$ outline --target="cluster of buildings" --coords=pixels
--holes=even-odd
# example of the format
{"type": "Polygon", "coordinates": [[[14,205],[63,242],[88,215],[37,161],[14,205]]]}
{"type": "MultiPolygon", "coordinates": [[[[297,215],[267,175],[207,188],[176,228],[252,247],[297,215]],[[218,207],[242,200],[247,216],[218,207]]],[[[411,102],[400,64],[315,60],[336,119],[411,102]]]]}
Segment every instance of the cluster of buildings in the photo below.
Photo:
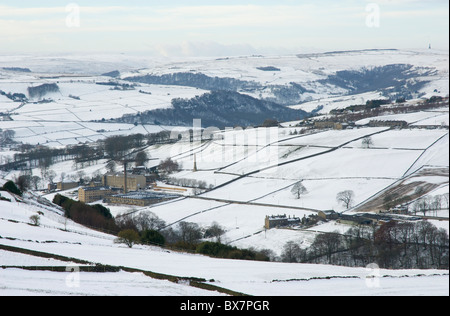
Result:
{"type": "Polygon", "coordinates": [[[301,219],[297,217],[293,216],[293,217],[289,216],[289,217],[285,214],[283,215],[278,215],[266,216],[265,221],[265,228],[268,229],[276,228],[287,227],[297,226],[301,224],[301,219]]]}
{"type": "Polygon", "coordinates": [[[338,213],[332,210],[328,211],[319,211],[318,216],[325,220],[335,220],[340,223],[344,224],[361,226],[360,225],[366,226],[378,225],[389,222],[394,218],[382,214],[370,213],[366,213],[346,214],[338,213]]]}
{"type": "Polygon", "coordinates": [[[179,196],[171,194],[162,193],[156,192],[143,192],[135,191],[137,192],[132,192],[124,194],[117,194],[108,196],[103,199],[105,202],[113,204],[130,205],[134,205],[143,207],[158,203],[179,197],[179,196]]]}
{"type": "MultiPolygon", "coordinates": [[[[392,216],[388,216],[383,214],[367,213],[346,214],[338,213],[332,210],[328,211],[319,211],[317,215],[319,219],[324,221],[335,220],[340,223],[349,225],[364,226],[380,225],[396,219],[392,216]]],[[[293,216],[281,215],[274,215],[270,216],[266,216],[265,221],[265,229],[280,228],[287,228],[291,227],[300,226],[303,224],[301,219],[297,217],[293,216]]],[[[418,220],[415,217],[414,220],[418,220]]]]}
{"type": "Polygon", "coordinates": [[[168,193],[164,193],[168,190],[160,190],[154,184],[153,179],[140,174],[107,174],[102,177],[102,181],[97,183],[93,182],[88,186],[79,187],[80,184],[76,182],[62,182],[55,184],[53,189],[62,190],[66,190],[78,188],[78,200],[85,203],[91,203],[102,200],[107,203],[126,205],[147,206],[161,202],[170,199],[177,198],[179,195],[168,193]],[[159,192],[155,192],[143,191],[149,187],[151,188],[155,187],[159,192]]]}
{"type": "Polygon", "coordinates": [[[353,123],[346,123],[330,121],[315,121],[314,124],[314,128],[317,129],[328,129],[341,130],[350,129],[354,128],[355,124],[353,123]]]}

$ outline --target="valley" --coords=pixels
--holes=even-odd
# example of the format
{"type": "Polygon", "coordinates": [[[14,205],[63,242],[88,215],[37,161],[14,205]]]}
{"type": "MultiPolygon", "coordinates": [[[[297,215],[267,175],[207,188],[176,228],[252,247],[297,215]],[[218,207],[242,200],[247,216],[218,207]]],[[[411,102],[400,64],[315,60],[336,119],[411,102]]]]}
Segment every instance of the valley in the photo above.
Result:
{"type": "MultiPolygon", "coordinates": [[[[132,63],[118,60],[97,61],[96,65],[73,56],[46,60],[12,59],[0,55],[0,140],[0,188],[10,180],[33,179],[22,196],[4,190],[0,192],[0,265],[0,293],[84,295],[138,295],[197,296],[246,294],[259,296],[306,295],[448,295],[449,152],[448,51],[363,50],[292,56],[252,56],[164,61],[140,59],[132,63]],[[166,237],[166,246],[136,242],[132,248],[117,242],[117,233],[83,225],[67,217],[68,211],[53,202],[58,194],[79,202],[79,188],[101,186],[106,174],[123,175],[125,161],[129,180],[141,173],[148,181],[138,191],[155,194],[168,193],[175,197],[149,205],[114,204],[102,199],[86,204],[106,207],[116,221],[148,216],[161,224],[156,230],[166,237]],[[251,251],[266,256],[264,261],[208,256],[197,251],[200,243],[218,243],[223,245],[251,251]],[[183,225],[196,227],[203,234],[190,249],[174,239],[183,225]],[[407,240],[388,261],[378,249],[394,245],[382,237],[383,228],[395,235],[393,243],[407,240]],[[266,228],[266,218],[281,216],[299,220],[301,224],[266,228]],[[71,266],[112,266],[114,271],[102,273],[64,269],[71,266]],[[415,233],[430,232],[424,245],[434,256],[416,249],[415,233]],[[54,83],[59,89],[31,95],[28,88],[54,83]],[[368,286],[372,263],[376,263],[379,286],[368,286]],[[370,257],[359,242],[379,241],[370,257]],[[341,244],[323,243],[334,249],[319,248],[319,239],[331,236],[341,244]],[[62,273],[46,269],[31,271],[23,267],[57,267],[62,273]],[[74,68],[60,74],[61,65],[68,61],[74,68]],[[75,183],[71,189],[57,189],[57,183],[75,183]],[[205,234],[213,226],[219,226],[221,233],[216,235],[205,234]],[[39,226],[29,222],[32,215],[39,215],[39,226]],[[142,163],[137,162],[137,153],[146,153],[142,163]],[[347,191],[349,201],[338,198],[347,191]],[[401,260],[414,252],[414,260],[401,260]],[[34,150],[44,156],[32,156],[34,150]],[[369,214],[378,216],[368,221],[369,214]],[[404,227],[411,229],[403,235],[404,227]]],[[[117,186],[118,193],[127,195],[127,188],[117,186]]]]}

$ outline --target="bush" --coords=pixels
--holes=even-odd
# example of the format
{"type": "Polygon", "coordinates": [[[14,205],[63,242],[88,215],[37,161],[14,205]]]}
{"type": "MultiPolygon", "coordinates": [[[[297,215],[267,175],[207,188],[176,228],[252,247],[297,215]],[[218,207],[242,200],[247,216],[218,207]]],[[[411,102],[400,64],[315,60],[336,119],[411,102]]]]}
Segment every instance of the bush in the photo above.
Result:
{"type": "Polygon", "coordinates": [[[29,218],[30,220],[32,225],[35,226],[40,226],[40,216],[38,215],[33,215],[29,218]]]}
{"type": "Polygon", "coordinates": [[[158,245],[159,246],[164,246],[165,242],[165,238],[158,232],[154,230],[146,230],[141,233],[141,241],[142,243],[158,245]]]}
{"type": "Polygon", "coordinates": [[[235,247],[224,245],[220,243],[212,242],[203,242],[197,246],[196,251],[198,253],[210,256],[219,257],[223,258],[227,257],[230,252],[236,250],[237,248],[235,247]]]}
{"type": "Polygon", "coordinates": [[[162,172],[166,174],[171,174],[176,172],[180,170],[181,166],[177,163],[179,162],[174,161],[170,158],[165,159],[167,160],[162,161],[158,167],[158,169],[162,172]]]}
{"type": "Polygon", "coordinates": [[[3,186],[3,190],[17,195],[22,196],[23,193],[22,192],[16,185],[13,181],[9,180],[11,181],[6,182],[3,186]]]}
{"type": "Polygon", "coordinates": [[[122,243],[126,244],[129,248],[132,248],[134,244],[138,243],[140,239],[139,235],[136,231],[131,229],[127,229],[127,230],[120,231],[118,234],[118,238],[114,241],[117,243],[122,243]]]}

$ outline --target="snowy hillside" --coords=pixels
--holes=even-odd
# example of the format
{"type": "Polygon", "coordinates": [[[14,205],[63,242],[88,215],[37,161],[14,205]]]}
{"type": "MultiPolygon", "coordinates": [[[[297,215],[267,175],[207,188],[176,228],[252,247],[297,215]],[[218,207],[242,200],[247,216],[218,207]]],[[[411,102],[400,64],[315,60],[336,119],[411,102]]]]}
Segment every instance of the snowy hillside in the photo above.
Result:
{"type": "MultiPolygon", "coordinates": [[[[278,141],[272,136],[268,144],[265,137],[252,138],[251,146],[244,142],[239,150],[226,139],[213,142],[208,146],[191,145],[197,155],[198,172],[188,171],[194,160],[191,154],[175,153],[174,145],[151,147],[147,151],[160,159],[170,156],[180,160],[186,169],[173,177],[198,179],[222,187],[196,197],[192,196],[149,207],[132,207],[135,212],[151,211],[170,225],[183,220],[205,227],[216,221],[226,229],[223,241],[243,248],[252,247],[273,250],[278,256],[287,241],[297,241],[306,248],[319,232],[345,231],[351,226],[330,222],[305,230],[263,229],[264,216],[283,213],[300,217],[316,214],[318,210],[346,210],[335,199],[337,192],[351,188],[355,193],[355,204],[360,204],[402,179],[404,174],[415,174],[423,181],[431,181],[439,188],[448,192],[448,130],[392,130],[384,128],[361,128],[347,131],[324,131],[308,135],[292,136],[282,130],[277,130],[278,141]],[[309,191],[300,201],[291,194],[292,187],[300,178],[309,191]],[[424,166],[447,169],[447,175],[431,177],[419,175],[424,166]],[[362,148],[361,138],[372,134],[373,148],[362,148]]],[[[382,276],[379,287],[367,286],[366,279],[373,271],[362,268],[349,268],[321,265],[293,264],[274,262],[267,263],[219,259],[175,252],[147,246],[136,246],[131,249],[113,243],[115,237],[84,228],[65,219],[59,209],[40,206],[37,202],[19,203],[10,194],[1,192],[13,202],[0,201],[0,244],[108,265],[121,266],[170,275],[214,280],[213,285],[252,295],[385,295],[387,288],[392,295],[448,295],[448,271],[426,270],[376,271],[382,276]],[[29,226],[29,217],[38,211],[42,212],[40,227],[29,226]]],[[[1,290],[7,293],[32,294],[95,294],[99,293],[149,295],[210,295],[215,293],[199,290],[186,285],[154,280],[139,273],[120,272],[99,275],[80,271],[80,288],[68,288],[65,282],[72,274],[46,271],[38,272],[3,269],[1,290]],[[25,285],[19,282],[23,277],[32,280],[25,285]],[[122,287],[110,286],[119,281],[122,287]]],[[[67,266],[62,262],[1,250],[1,265],[67,266]]],[[[131,208],[105,204],[115,215],[131,208]]],[[[59,173],[70,168],[71,164],[59,163],[52,168],[59,173]]],[[[430,221],[448,231],[448,222],[430,221]]],[[[93,170],[104,167],[100,164],[89,168],[93,170]]]]}
{"type": "MultiPolygon", "coordinates": [[[[203,81],[196,81],[194,74],[201,74],[210,78],[227,78],[235,80],[231,87],[257,97],[274,99],[281,103],[290,102],[297,93],[298,103],[348,95],[350,101],[362,93],[361,98],[367,97],[366,92],[377,93],[391,87],[388,81],[395,78],[405,86],[409,84],[414,85],[421,82],[426,83],[417,92],[429,97],[437,92],[443,96],[448,95],[448,53],[437,51],[361,50],[363,51],[334,52],[319,54],[308,54],[292,56],[259,56],[181,61],[141,70],[136,73],[122,75],[122,78],[132,78],[139,83],[139,76],[151,75],[154,81],[159,77],[177,84],[193,86],[201,85],[203,81]],[[390,69],[383,74],[382,80],[378,80],[380,91],[365,89],[346,86],[333,79],[348,80],[338,76],[368,72],[368,79],[370,71],[377,69],[383,71],[384,67],[391,67],[395,69],[395,65],[401,66],[396,70],[390,69]],[[408,74],[402,74],[401,65],[408,65],[408,74]],[[186,82],[182,84],[182,74],[191,74],[191,78],[186,78],[186,82]],[[177,74],[178,77],[169,78],[169,74],[177,74]],[[387,85],[382,86],[385,79],[387,85]]],[[[324,101],[330,103],[339,102],[343,99],[338,98],[324,101]]]]}
{"type": "Polygon", "coordinates": [[[88,261],[88,265],[97,264],[120,266],[181,277],[204,279],[210,284],[243,293],[262,296],[293,295],[383,295],[389,290],[390,295],[448,295],[448,272],[436,270],[405,270],[397,271],[385,270],[375,271],[363,268],[350,268],[319,265],[253,262],[247,261],[218,259],[163,250],[155,247],[136,246],[131,249],[113,243],[114,237],[86,229],[66,220],[58,214],[58,210],[45,208],[37,205],[0,201],[0,265],[11,267],[0,270],[0,293],[7,295],[139,295],[185,296],[221,295],[216,291],[209,291],[189,286],[189,282],[181,281],[177,283],[151,278],[140,272],[77,272],[70,269],[79,266],[87,266],[77,263],[39,257],[41,253],[53,254],[69,258],[88,261]],[[38,211],[42,212],[41,225],[37,227],[29,225],[29,216],[38,211]],[[10,266],[49,267],[46,271],[28,271],[10,266]],[[31,254],[13,252],[17,248],[40,252],[31,254]],[[63,267],[63,272],[52,272],[51,267],[63,267]],[[369,276],[381,277],[376,282],[365,278],[369,276]]]}
{"type": "MultiPolygon", "coordinates": [[[[448,95],[448,52],[428,51],[368,50],[291,56],[248,56],[218,59],[162,60],[133,57],[81,56],[61,56],[52,58],[21,56],[0,56],[0,117],[14,122],[2,123],[2,129],[15,130],[19,141],[34,144],[48,143],[53,146],[94,140],[106,136],[98,130],[113,131],[133,128],[107,124],[103,128],[87,124],[93,121],[108,122],[126,115],[132,123],[154,125],[156,120],[168,121],[167,117],[159,117],[155,110],[170,110],[174,99],[190,100],[195,108],[197,98],[212,90],[224,90],[250,96],[257,100],[273,102],[299,110],[324,114],[334,109],[364,103],[368,100],[405,97],[409,99],[448,95]],[[31,97],[27,89],[55,83],[59,91],[45,94],[40,97],[31,97]],[[31,127],[37,126],[55,126],[66,133],[48,133],[31,127]],[[111,77],[103,74],[116,69],[120,69],[120,78],[111,77]],[[26,67],[30,72],[11,71],[15,67],[26,67]],[[141,113],[150,113],[143,121],[141,113]],[[81,132],[79,126],[86,131],[81,132]]],[[[216,100],[214,111],[204,118],[229,114],[229,109],[216,100]]],[[[292,113],[291,121],[303,118],[303,114],[292,113]]],[[[173,120],[172,125],[179,125],[184,120],[173,120]]],[[[208,109],[200,108],[199,119],[208,109]]],[[[267,118],[273,118],[274,112],[266,112],[267,118]]],[[[243,103],[245,99],[241,97],[239,102],[243,103]]]]}
{"type": "MultiPolygon", "coordinates": [[[[317,237],[330,232],[343,239],[353,224],[335,219],[318,220],[313,224],[265,229],[267,216],[283,215],[304,220],[332,210],[343,216],[358,216],[388,212],[391,220],[412,225],[419,223],[431,224],[448,235],[449,149],[448,52],[432,51],[366,50],[290,56],[247,56],[215,59],[151,60],[145,58],[64,56],[58,57],[0,56],[0,189],[7,181],[26,176],[36,181],[22,197],[0,190],[0,267],[0,295],[130,295],[199,296],[238,294],[269,296],[286,295],[449,295],[448,270],[432,269],[376,269],[322,264],[281,262],[290,241],[303,250],[310,250],[317,237]],[[154,168],[170,157],[180,168],[155,182],[158,187],[180,189],[178,198],[147,206],[113,204],[102,200],[95,202],[107,208],[116,219],[126,215],[153,214],[165,223],[164,229],[177,229],[180,223],[193,223],[204,232],[216,222],[223,230],[220,240],[225,245],[270,253],[271,262],[222,259],[171,249],[139,244],[130,247],[115,243],[117,236],[80,225],[66,218],[64,209],[52,203],[57,192],[78,201],[78,188],[53,192],[46,191],[48,182],[97,180],[111,169],[112,157],[103,141],[115,136],[143,134],[140,144],[127,153],[145,152],[149,158],[145,167],[154,168]],[[209,125],[227,117],[226,124],[237,128],[220,129],[212,127],[202,132],[194,126],[193,135],[182,133],[192,127],[191,118],[179,120],[180,109],[187,115],[192,112],[209,125]],[[53,157],[23,158],[34,149],[63,151],[53,157]],[[73,148],[92,150],[96,158],[80,160],[73,148]],[[283,124],[252,128],[282,113],[283,124]],[[172,139],[153,141],[152,135],[162,132],[172,135],[172,139]],[[336,197],[344,191],[352,193],[348,206],[336,197]],[[366,107],[371,100],[391,100],[375,109],[366,107]],[[32,225],[33,215],[39,215],[39,225],[32,225]],[[409,214],[393,214],[396,207],[409,214]],[[301,195],[293,189],[303,185],[301,195]],[[13,67],[29,68],[28,72],[13,67]]],[[[118,160],[116,173],[123,167],[118,160]]],[[[153,194],[157,189],[144,188],[153,194]]],[[[202,241],[215,241],[210,236],[202,241]]]]}

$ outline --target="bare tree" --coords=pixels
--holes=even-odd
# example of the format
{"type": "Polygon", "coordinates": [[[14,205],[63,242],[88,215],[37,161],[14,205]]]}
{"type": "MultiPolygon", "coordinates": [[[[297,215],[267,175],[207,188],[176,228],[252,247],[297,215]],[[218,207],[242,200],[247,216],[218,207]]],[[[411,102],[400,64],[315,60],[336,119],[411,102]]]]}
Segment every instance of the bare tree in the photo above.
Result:
{"type": "Polygon", "coordinates": [[[326,256],[328,264],[332,264],[332,256],[334,252],[338,251],[341,245],[342,241],[342,237],[336,230],[335,232],[320,234],[317,236],[311,246],[312,251],[314,252],[316,256],[326,256]]]}
{"type": "Polygon", "coordinates": [[[64,172],[62,172],[60,176],[61,182],[62,183],[64,183],[64,181],[66,177],[67,174],[64,172]]]}
{"type": "Polygon", "coordinates": [[[194,244],[198,242],[202,237],[202,233],[199,225],[195,223],[181,222],[178,224],[179,230],[179,235],[182,242],[189,244],[194,244]]]}
{"type": "Polygon", "coordinates": [[[111,173],[115,173],[116,171],[116,163],[112,160],[110,161],[106,164],[106,169],[111,173]]]}
{"type": "Polygon", "coordinates": [[[217,222],[213,222],[211,226],[207,229],[206,230],[204,236],[206,238],[216,238],[216,242],[220,243],[221,241],[221,236],[226,232],[224,228],[220,226],[217,222]]]}
{"type": "Polygon", "coordinates": [[[299,245],[292,241],[288,241],[284,246],[281,256],[282,263],[283,262],[295,263],[300,261],[300,256],[301,250],[299,246],[299,245]]]}
{"type": "Polygon", "coordinates": [[[429,204],[429,199],[426,197],[420,197],[414,204],[413,209],[415,213],[420,212],[422,212],[424,217],[426,214],[429,210],[430,212],[431,204],[430,202],[429,204]]]}
{"type": "Polygon", "coordinates": [[[145,211],[141,212],[132,218],[132,220],[137,229],[141,232],[145,230],[160,230],[166,226],[166,223],[157,216],[152,212],[148,211],[145,211]]]}
{"type": "Polygon", "coordinates": [[[437,216],[437,211],[441,209],[442,203],[442,195],[436,195],[435,197],[434,195],[431,205],[432,210],[435,211],[435,212],[437,216]]]}
{"type": "Polygon", "coordinates": [[[86,173],[84,171],[80,170],[81,171],[77,171],[77,173],[76,173],[79,180],[79,183],[83,184],[84,182],[84,178],[86,175],[86,173]]]}
{"type": "Polygon", "coordinates": [[[23,192],[27,191],[30,188],[31,184],[31,176],[29,175],[21,175],[15,179],[15,182],[18,188],[23,192]]]}
{"type": "Polygon", "coordinates": [[[38,191],[39,182],[40,184],[41,178],[38,176],[32,176],[30,181],[33,186],[34,190],[38,191]]]}
{"type": "Polygon", "coordinates": [[[46,175],[47,178],[50,182],[52,184],[54,183],[54,179],[55,179],[57,175],[55,171],[53,170],[48,170],[47,174],[46,175]]]}
{"type": "Polygon", "coordinates": [[[35,226],[40,226],[40,216],[38,215],[33,215],[29,218],[30,220],[32,225],[35,226]]]}
{"type": "Polygon", "coordinates": [[[353,203],[355,194],[354,191],[350,190],[346,190],[346,191],[339,192],[336,197],[336,200],[343,203],[347,209],[349,209],[353,203]]]}
{"type": "Polygon", "coordinates": [[[373,141],[371,137],[369,136],[365,137],[362,141],[362,144],[363,148],[369,148],[373,145],[373,141]]]}
{"type": "Polygon", "coordinates": [[[449,193],[446,193],[442,195],[442,198],[446,209],[450,208],[449,207],[449,193]]]}
{"type": "Polygon", "coordinates": [[[308,191],[304,185],[303,186],[302,181],[300,181],[296,183],[291,190],[291,193],[296,196],[297,199],[300,199],[303,194],[307,194],[308,192],[308,191]]]}

